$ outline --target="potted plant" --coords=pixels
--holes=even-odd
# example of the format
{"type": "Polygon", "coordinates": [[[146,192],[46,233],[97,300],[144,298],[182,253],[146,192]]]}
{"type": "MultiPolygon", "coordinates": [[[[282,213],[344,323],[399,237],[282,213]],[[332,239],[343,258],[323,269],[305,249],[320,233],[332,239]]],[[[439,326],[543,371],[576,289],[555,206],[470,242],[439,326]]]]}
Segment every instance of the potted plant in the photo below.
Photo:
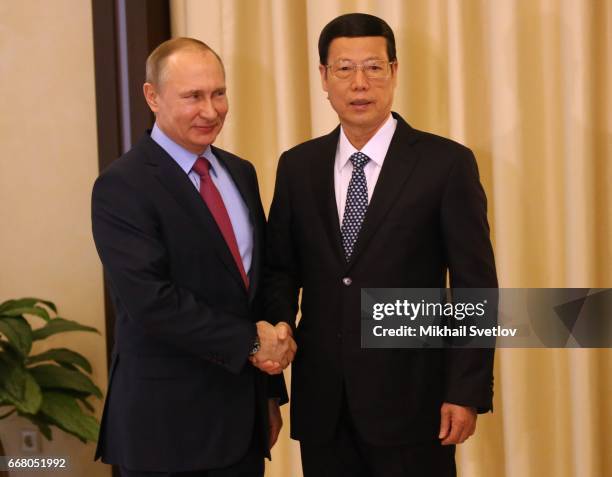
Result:
{"type": "Polygon", "coordinates": [[[94,409],[88,399],[92,396],[101,399],[102,393],[89,377],[92,371],[89,361],[82,355],[66,348],[52,348],[37,354],[32,354],[33,343],[59,333],[74,331],[99,332],[95,329],[57,316],[57,307],[51,302],[35,298],[24,298],[16,300],[9,300],[0,304],[0,420],[15,413],[33,423],[48,440],[52,440],[52,427],[57,427],[85,442],[98,440],[99,423],[93,415],[94,409]],[[42,327],[32,328],[26,316],[41,320],[42,327]]]}

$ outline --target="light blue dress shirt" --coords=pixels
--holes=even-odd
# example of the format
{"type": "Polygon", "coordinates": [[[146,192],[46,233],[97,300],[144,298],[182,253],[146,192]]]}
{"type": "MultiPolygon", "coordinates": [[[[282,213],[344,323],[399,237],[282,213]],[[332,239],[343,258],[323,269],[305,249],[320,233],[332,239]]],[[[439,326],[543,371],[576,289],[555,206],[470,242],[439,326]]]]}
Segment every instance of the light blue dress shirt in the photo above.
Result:
{"type": "MultiPolygon", "coordinates": [[[[211,163],[210,176],[220,193],[230,218],[236,238],[245,271],[249,273],[252,259],[253,247],[253,226],[251,222],[248,208],[230,174],[213,153],[209,145],[202,155],[211,163]]],[[[155,124],[151,133],[151,138],[167,152],[187,175],[198,192],[200,187],[200,176],[192,170],[198,155],[190,152],[173,141],[155,124]]]]}

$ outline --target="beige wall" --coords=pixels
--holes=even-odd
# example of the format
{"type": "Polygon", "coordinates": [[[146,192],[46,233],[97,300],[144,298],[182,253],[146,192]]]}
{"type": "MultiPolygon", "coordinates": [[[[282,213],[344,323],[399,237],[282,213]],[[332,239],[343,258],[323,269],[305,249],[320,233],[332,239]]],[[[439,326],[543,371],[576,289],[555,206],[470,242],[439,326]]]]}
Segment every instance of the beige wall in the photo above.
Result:
{"type": "MultiPolygon", "coordinates": [[[[83,0],[39,0],[13,1],[1,0],[0,5],[0,188],[0,300],[24,296],[37,296],[55,301],[62,316],[94,326],[103,331],[104,325],[101,268],[91,239],[89,214],[91,185],[97,174],[97,151],[91,3],[83,0]]],[[[76,438],[54,429],[54,441],[42,441],[42,455],[62,455],[70,458],[71,471],[61,475],[94,477],[111,475],[108,466],[92,462],[94,445],[82,445],[76,438]]],[[[95,382],[104,389],[107,379],[104,335],[73,333],[53,337],[44,347],[69,347],[83,354],[92,362],[95,382]]],[[[20,430],[33,428],[28,422],[16,416],[0,422],[0,436],[8,455],[20,455],[19,444],[20,430]]]]}

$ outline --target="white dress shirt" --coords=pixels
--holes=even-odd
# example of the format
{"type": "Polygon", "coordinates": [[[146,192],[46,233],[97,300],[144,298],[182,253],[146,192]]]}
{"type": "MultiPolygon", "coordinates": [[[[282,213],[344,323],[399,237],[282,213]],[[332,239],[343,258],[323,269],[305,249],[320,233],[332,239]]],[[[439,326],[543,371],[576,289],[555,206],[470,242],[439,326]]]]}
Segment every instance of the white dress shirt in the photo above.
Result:
{"type": "Polygon", "coordinates": [[[353,165],[349,159],[352,154],[356,152],[361,152],[371,159],[364,167],[364,173],[366,178],[368,193],[368,203],[371,201],[372,195],[386,155],[397,125],[397,120],[390,114],[389,118],[370,140],[366,143],[364,147],[359,151],[352,145],[346,136],[342,127],[335,156],[334,177],[335,196],[338,210],[339,221],[342,225],[348,186],[352,175],[353,165]]]}

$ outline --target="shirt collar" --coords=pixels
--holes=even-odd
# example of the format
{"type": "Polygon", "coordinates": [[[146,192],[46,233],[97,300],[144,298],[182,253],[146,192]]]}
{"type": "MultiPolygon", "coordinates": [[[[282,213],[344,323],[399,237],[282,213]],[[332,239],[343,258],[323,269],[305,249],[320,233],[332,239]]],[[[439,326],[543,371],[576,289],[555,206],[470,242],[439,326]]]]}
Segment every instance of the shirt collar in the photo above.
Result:
{"type": "MultiPolygon", "coordinates": [[[[193,153],[187,150],[172,140],[155,124],[152,129],[150,137],[161,147],[165,150],[186,174],[189,174],[199,155],[193,153]]],[[[203,156],[210,161],[213,174],[216,174],[216,170],[219,166],[219,162],[212,152],[210,145],[208,145],[201,156],[203,156]]]]}
{"type": "Polygon", "coordinates": [[[336,167],[339,173],[346,165],[349,161],[350,156],[356,152],[361,152],[370,158],[370,160],[378,166],[381,167],[383,163],[396,128],[397,121],[390,113],[389,117],[382,126],[360,151],[353,146],[345,135],[344,128],[341,126],[340,136],[337,149],[336,167]]]}

